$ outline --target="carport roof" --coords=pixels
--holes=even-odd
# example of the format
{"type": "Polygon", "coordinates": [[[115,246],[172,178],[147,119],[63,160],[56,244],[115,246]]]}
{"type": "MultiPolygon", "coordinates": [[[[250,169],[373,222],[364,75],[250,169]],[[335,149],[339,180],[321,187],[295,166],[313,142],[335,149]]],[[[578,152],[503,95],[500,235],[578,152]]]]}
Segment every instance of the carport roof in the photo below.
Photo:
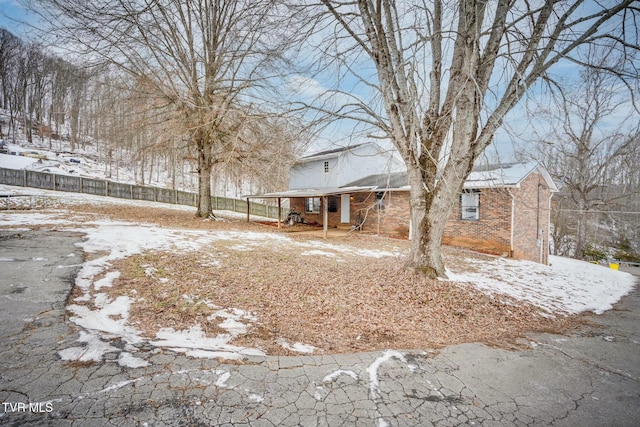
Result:
{"type": "Polygon", "coordinates": [[[350,187],[319,188],[297,189],[280,192],[276,192],[254,195],[244,195],[240,197],[248,199],[255,198],[269,199],[282,198],[321,197],[326,196],[350,193],[374,191],[376,186],[348,186],[350,187]]]}

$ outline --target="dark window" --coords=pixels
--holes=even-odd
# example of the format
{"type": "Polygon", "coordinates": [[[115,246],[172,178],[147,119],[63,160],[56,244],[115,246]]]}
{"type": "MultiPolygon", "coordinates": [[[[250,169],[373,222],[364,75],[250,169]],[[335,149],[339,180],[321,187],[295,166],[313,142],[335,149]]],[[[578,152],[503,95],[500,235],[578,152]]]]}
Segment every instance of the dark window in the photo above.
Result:
{"type": "Polygon", "coordinates": [[[328,212],[338,212],[338,198],[334,196],[329,196],[328,199],[328,204],[327,206],[328,212]]]}
{"type": "Polygon", "coordinates": [[[324,161],[323,167],[324,171],[324,173],[329,173],[329,163],[328,161],[324,161]]]}

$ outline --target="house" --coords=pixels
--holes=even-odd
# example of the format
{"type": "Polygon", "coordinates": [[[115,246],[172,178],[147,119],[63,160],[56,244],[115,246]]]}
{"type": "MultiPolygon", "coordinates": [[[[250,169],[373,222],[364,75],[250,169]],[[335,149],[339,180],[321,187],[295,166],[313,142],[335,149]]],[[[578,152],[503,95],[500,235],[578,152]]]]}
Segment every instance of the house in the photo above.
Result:
{"type": "Polygon", "coordinates": [[[378,143],[369,142],[320,152],[301,158],[295,162],[290,171],[289,189],[294,190],[315,188],[319,189],[338,188],[347,186],[351,182],[375,174],[400,172],[405,170],[404,163],[395,150],[382,148],[378,143]]]}
{"type": "MultiPolygon", "coordinates": [[[[356,228],[362,231],[395,237],[408,238],[410,233],[409,185],[403,162],[393,150],[382,150],[375,142],[318,153],[299,159],[290,170],[290,191],[252,196],[247,198],[266,198],[289,199],[291,210],[307,223],[323,225],[325,232],[329,228],[356,228]]],[[[557,188],[547,171],[537,162],[484,165],[473,169],[465,184],[446,226],[442,243],[497,255],[548,263],[550,212],[551,197],[557,188]]]]}

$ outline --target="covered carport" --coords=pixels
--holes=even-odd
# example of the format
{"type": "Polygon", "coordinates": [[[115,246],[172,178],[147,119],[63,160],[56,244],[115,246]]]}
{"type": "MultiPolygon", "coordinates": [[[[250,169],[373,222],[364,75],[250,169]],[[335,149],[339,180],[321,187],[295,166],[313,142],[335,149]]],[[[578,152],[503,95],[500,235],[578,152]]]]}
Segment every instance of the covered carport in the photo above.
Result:
{"type": "MultiPolygon", "coordinates": [[[[342,187],[318,189],[298,189],[281,192],[277,192],[254,195],[241,196],[246,199],[248,208],[251,199],[276,199],[278,208],[278,229],[282,224],[281,209],[282,203],[282,199],[303,198],[321,198],[322,202],[322,216],[323,236],[326,240],[328,232],[328,197],[359,192],[373,191],[376,187],[342,187]]],[[[247,222],[250,222],[250,218],[249,209],[247,209],[247,222]]]]}

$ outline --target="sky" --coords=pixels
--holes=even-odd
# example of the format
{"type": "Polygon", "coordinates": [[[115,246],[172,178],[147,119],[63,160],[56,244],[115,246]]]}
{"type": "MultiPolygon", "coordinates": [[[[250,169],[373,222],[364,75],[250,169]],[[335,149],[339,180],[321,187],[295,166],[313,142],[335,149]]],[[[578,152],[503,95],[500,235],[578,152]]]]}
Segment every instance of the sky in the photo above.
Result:
{"type": "Polygon", "coordinates": [[[0,26],[8,30],[17,36],[23,39],[29,39],[29,29],[23,24],[21,22],[35,19],[27,13],[24,8],[21,7],[16,0],[0,0],[0,26]]]}
{"type": "MultiPolygon", "coordinates": [[[[524,98],[507,117],[504,126],[496,132],[494,143],[485,152],[486,157],[503,161],[512,161],[517,151],[522,151],[550,125],[537,118],[533,107],[538,101],[545,102],[545,96],[536,96],[535,89],[529,97],[531,103],[524,98]]],[[[351,120],[343,120],[331,124],[321,130],[306,150],[306,154],[338,146],[351,145],[371,140],[369,130],[351,120]]],[[[288,85],[298,99],[308,102],[334,86],[337,74],[327,73],[314,76],[295,75],[289,78],[288,85]]],[[[15,20],[33,21],[34,17],[26,13],[16,0],[0,0],[0,24],[20,37],[29,38],[29,29],[15,20]]],[[[367,86],[347,73],[342,73],[342,79],[339,88],[360,96],[365,96],[367,86]]],[[[612,131],[622,127],[626,116],[621,111],[600,126],[603,131],[612,131]]],[[[577,76],[577,68],[569,63],[556,65],[555,71],[558,75],[577,76]]],[[[365,75],[375,75],[374,71],[362,65],[355,67],[365,75]]],[[[340,95],[336,97],[337,104],[350,101],[346,95],[340,95]]]]}

